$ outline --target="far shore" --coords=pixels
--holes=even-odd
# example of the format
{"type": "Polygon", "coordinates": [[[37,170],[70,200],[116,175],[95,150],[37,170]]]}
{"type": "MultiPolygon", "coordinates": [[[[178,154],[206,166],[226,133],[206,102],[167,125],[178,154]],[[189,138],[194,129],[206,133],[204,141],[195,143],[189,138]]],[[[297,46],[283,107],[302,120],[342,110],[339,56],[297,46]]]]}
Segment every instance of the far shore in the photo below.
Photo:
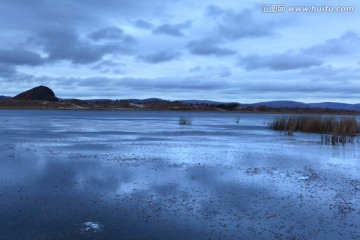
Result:
{"type": "Polygon", "coordinates": [[[15,110],[76,110],[87,111],[91,110],[108,111],[162,111],[185,112],[208,112],[231,113],[265,114],[305,114],[328,115],[348,115],[359,116],[360,112],[358,111],[333,109],[313,108],[276,108],[263,106],[253,107],[247,107],[237,106],[234,108],[229,108],[222,106],[214,105],[186,104],[175,102],[157,102],[157,101],[139,104],[134,104],[124,101],[120,101],[116,103],[112,102],[99,102],[91,103],[79,100],[74,101],[70,100],[55,102],[27,100],[22,101],[16,100],[0,100],[0,109],[15,110]]]}

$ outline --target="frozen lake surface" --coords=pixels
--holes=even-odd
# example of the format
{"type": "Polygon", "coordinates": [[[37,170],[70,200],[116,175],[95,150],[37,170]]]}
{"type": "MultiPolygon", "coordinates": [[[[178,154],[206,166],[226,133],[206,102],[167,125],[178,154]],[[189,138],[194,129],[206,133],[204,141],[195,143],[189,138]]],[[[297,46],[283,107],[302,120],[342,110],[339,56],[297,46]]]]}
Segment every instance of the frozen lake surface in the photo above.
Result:
{"type": "Polygon", "coordinates": [[[286,136],[268,129],[267,123],[274,115],[252,114],[114,111],[52,111],[0,110],[0,239],[204,239],[360,239],[360,143],[333,146],[320,144],[320,135],[297,133],[292,136],[286,136]],[[191,117],[194,123],[189,126],[178,126],[179,116],[191,117]],[[235,123],[240,116],[240,123],[235,123]]]}

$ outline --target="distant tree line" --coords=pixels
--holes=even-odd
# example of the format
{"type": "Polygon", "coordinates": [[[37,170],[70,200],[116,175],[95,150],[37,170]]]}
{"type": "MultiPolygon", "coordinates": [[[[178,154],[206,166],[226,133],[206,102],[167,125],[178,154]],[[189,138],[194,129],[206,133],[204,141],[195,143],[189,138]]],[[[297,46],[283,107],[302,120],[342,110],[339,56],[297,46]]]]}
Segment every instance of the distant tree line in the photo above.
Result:
{"type": "Polygon", "coordinates": [[[231,103],[227,104],[221,104],[217,105],[217,107],[228,111],[234,111],[241,105],[238,103],[231,103]]]}

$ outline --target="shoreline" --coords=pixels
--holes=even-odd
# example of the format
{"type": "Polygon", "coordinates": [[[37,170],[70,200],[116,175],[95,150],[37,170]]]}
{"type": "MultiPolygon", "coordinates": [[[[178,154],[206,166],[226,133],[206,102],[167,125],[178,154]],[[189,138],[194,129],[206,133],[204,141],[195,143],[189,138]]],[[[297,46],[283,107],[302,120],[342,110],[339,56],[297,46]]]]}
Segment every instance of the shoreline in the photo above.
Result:
{"type": "Polygon", "coordinates": [[[251,106],[243,106],[240,104],[234,106],[234,104],[187,104],[177,101],[172,102],[164,101],[157,101],[145,102],[140,104],[136,104],[126,101],[104,101],[92,102],[75,99],[69,100],[52,101],[30,100],[0,100],[0,109],[11,110],[57,110],[90,111],[148,111],[185,112],[203,112],[216,113],[251,114],[277,114],[282,115],[286,114],[311,115],[343,115],[360,116],[360,111],[354,110],[327,108],[308,108],[286,107],[251,106]]]}
{"type": "Polygon", "coordinates": [[[113,112],[117,111],[121,112],[122,111],[132,111],[137,112],[135,111],[148,112],[157,112],[155,111],[164,112],[183,112],[192,113],[190,112],[199,113],[228,113],[239,114],[243,113],[248,114],[275,114],[282,115],[286,114],[299,115],[343,115],[360,116],[360,112],[347,111],[335,110],[328,112],[324,111],[324,109],[311,109],[311,111],[306,111],[306,109],[290,110],[279,109],[266,111],[256,111],[236,110],[232,111],[216,110],[197,110],[193,109],[189,110],[178,109],[180,110],[172,109],[156,109],[122,108],[68,108],[46,107],[6,107],[0,106],[0,110],[14,110],[12,111],[21,110],[40,110],[47,111],[45,110],[58,111],[113,111],[113,112]]]}

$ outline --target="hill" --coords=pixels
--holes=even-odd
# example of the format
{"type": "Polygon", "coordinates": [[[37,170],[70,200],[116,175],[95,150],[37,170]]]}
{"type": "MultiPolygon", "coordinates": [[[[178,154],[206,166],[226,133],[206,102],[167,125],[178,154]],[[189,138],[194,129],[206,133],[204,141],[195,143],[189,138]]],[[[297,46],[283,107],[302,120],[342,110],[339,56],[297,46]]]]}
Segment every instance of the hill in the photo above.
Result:
{"type": "Polygon", "coordinates": [[[39,86],[21,93],[15,96],[13,99],[18,100],[39,100],[46,101],[55,102],[59,101],[57,97],[55,95],[53,91],[49,88],[45,86],[39,86]]]}

